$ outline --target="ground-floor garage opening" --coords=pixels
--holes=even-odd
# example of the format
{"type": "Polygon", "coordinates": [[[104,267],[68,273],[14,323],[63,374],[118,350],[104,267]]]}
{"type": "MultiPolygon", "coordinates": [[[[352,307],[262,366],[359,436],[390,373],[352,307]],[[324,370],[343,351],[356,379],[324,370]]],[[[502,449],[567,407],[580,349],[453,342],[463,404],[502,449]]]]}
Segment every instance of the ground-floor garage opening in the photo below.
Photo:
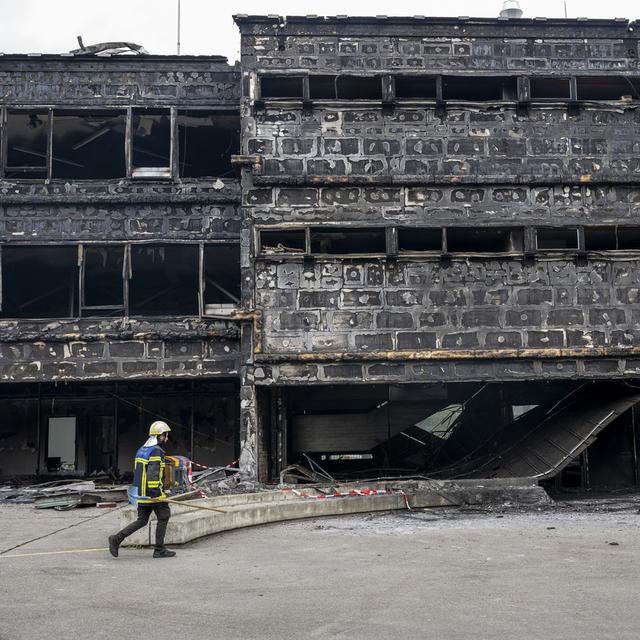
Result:
{"type": "Polygon", "coordinates": [[[270,478],[275,481],[291,465],[323,472],[336,479],[346,479],[422,475],[434,478],[468,478],[532,476],[556,489],[607,490],[638,486],[640,479],[639,457],[640,433],[636,405],[640,400],[640,382],[578,381],[528,381],[508,383],[391,384],[280,387],[260,390],[261,421],[267,432],[263,440],[270,478]]]}
{"type": "Polygon", "coordinates": [[[172,430],[167,452],[185,456],[205,466],[228,465],[238,458],[239,450],[239,385],[237,379],[192,381],[150,380],[133,382],[9,384],[0,385],[0,476],[5,479],[30,476],[42,478],[73,477],[104,475],[126,478],[132,469],[134,452],[145,441],[151,422],[161,419],[167,422],[172,430]]]}

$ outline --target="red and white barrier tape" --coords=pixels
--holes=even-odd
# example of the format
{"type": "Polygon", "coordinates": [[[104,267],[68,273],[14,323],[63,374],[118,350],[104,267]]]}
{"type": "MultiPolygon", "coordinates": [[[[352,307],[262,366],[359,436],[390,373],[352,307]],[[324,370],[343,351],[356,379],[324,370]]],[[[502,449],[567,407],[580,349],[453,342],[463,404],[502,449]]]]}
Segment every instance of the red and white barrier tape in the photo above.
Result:
{"type": "Polygon", "coordinates": [[[313,496],[292,488],[287,488],[282,490],[285,492],[291,492],[299,497],[309,499],[316,499],[321,500],[335,498],[344,498],[354,496],[372,496],[388,494],[399,494],[403,496],[404,503],[407,509],[411,511],[408,496],[404,491],[398,490],[372,489],[364,489],[360,490],[356,489],[350,490],[346,492],[339,492],[337,491],[333,493],[313,496]]]}
{"type": "MultiPolygon", "coordinates": [[[[197,467],[201,469],[212,469],[217,467],[215,467],[207,466],[196,462],[192,460],[190,461],[192,466],[197,467]]],[[[239,463],[239,459],[225,466],[229,467],[233,467],[239,463]]]]}

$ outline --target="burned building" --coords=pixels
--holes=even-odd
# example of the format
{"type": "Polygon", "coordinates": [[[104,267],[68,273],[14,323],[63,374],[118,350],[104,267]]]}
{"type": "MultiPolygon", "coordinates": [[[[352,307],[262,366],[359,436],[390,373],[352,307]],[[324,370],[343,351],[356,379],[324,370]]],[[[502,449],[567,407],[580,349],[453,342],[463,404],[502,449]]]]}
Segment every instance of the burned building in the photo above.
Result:
{"type": "Polygon", "coordinates": [[[243,194],[243,218],[251,233],[251,286],[245,288],[246,304],[262,313],[262,328],[253,371],[258,403],[258,466],[274,476],[290,463],[312,459],[333,474],[381,475],[411,471],[439,477],[529,475],[578,486],[634,485],[638,477],[633,406],[638,399],[639,345],[637,297],[640,272],[638,154],[640,75],[637,25],[621,20],[264,17],[236,16],[241,33],[243,194]]]}
{"type": "Polygon", "coordinates": [[[640,399],[640,220],[640,72],[637,24],[622,20],[239,16],[235,17],[241,36],[241,62],[233,68],[216,56],[3,56],[0,60],[2,111],[0,230],[2,272],[0,466],[2,475],[125,470],[151,416],[161,416],[176,427],[175,447],[203,464],[226,464],[240,456],[244,475],[274,481],[291,463],[318,464],[337,477],[425,474],[433,477],[534,476],[564,486],[607,488],[639,484],[635,406],[640,399]]]}

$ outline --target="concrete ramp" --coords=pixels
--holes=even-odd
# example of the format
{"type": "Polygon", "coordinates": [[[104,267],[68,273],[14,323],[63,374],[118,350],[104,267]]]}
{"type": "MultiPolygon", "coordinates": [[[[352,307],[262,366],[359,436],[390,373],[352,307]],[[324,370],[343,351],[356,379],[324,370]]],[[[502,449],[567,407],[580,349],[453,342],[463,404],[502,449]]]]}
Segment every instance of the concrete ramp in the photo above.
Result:
{"type": "MultiPolygon", "coordinates": [[[[291,520],[384,511],[465,505],[498,504],[516,501],[522,504],[542,504],[550,501],[547,495],[532,479],[516,479],[485,481],[405,481],[390,483],[369,483],[365,486],[355,484],[343,485],[333,488],[301,485],[294,490],[277,490],[243,494],[226,495],[191,501],[191,505],[223,509],[225,513],[172,504],[172,516],[167,529],[166,544],[183,544],[209,535],[241,528],[291,520]],[[345,497],[331,497],[339,492],[345,497]]],[[[155,536],[156,521],[152,518],[147,527],[137,532],[124,542],[126,546],[152,546],[155,536]]],[[[131,508],[122,512],[125,524],[136,518],[135,510],[131,508]]]]}
{"type": "Polygon", "coordinates": [[[469,478],[486,478],[529,477],[540,480],[554,476],[591,444],[602,430],[634,405],[640,401],[640,390],[617,384],[598,389],[590,388],[585,392],[578,394],[565,404],[553,411],[540,423],[514,444],[465,476],[469,478]]]}

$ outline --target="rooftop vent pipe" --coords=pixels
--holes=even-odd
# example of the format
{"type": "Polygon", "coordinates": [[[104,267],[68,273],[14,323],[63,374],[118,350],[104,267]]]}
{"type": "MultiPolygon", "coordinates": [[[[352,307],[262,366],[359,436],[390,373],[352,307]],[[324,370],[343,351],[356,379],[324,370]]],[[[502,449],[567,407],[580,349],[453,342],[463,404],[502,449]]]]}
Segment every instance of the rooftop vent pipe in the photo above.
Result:
{"type": "Polygon", "coordinates": [[[505,0],[503,4],[503,8],[500,12],[499,17],[504,18],[520,18],[523,16],[523,12],[520,7],[518,0],[505,0]]]}

